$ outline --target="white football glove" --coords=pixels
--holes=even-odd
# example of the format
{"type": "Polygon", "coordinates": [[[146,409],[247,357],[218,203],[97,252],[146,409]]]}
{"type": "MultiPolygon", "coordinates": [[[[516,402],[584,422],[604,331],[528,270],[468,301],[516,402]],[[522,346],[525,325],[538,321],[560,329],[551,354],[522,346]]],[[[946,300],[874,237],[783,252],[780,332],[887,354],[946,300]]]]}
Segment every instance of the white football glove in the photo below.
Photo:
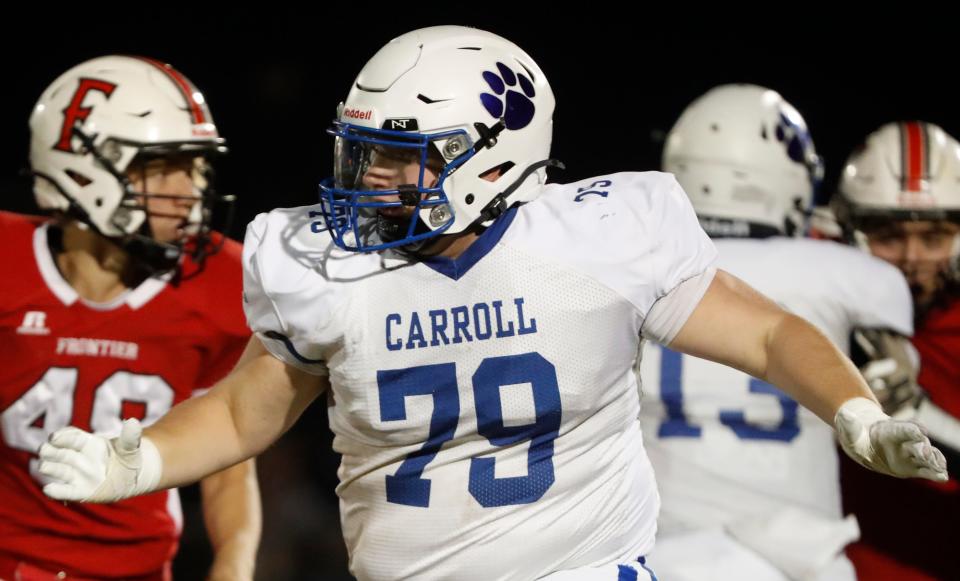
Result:
{"type": "Polygon", "coordinates": [[[880,404],[884,412],[897,419],[912,419],[920,402],[925,398],[925,394],[917,383],[917,377],[919,370],[919,356],[910,343],[908,338],[893,332],[880,329],[858,329],[853,332],[853,340],[869,361],[860,368],[861,373],[880,404]]]}
{"type": "Polygon", "coordinates": [[[850,457],[863,466],[875,471],[900,478],[919,477],[941,482],[948,480],[945,458],[939,449],[933,446],[918,424],[911,422],[895,420],[883,412],[879,405],[867,398],[857,397],[846,401],[839,409],[835,417],[835,425],[841,446],[850,457]]]}
{"type": "Polygon", "coordinates": [[[159,452],[149,438],[141,437],[142,427],[137,419],[128,419],[123,422],[121,433],[118,437],[110,439],[92,434],[74,427],[67,427],[54,432],[39,450],[39,471],[53,481],[42,488],[46,495],[58,500],[103,503],[110,502],[153,491],[160,480],[162,461],[159,452]]]}

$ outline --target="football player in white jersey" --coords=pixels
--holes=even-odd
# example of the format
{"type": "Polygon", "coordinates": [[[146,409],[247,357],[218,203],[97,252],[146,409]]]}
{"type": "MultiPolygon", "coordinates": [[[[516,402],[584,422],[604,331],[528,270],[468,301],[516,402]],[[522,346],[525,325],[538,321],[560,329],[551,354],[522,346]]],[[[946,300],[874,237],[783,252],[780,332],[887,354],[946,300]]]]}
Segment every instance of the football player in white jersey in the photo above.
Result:
{"type": "MultiPolygon", "coordinates": [[[[834,431],[780,390],[743,372],[647,342],[641,364],[643,398],[641,416],[646,449],[654,467],[662,500],[658,545],[650,560],[665,580],[739,579],[753,581],[798,579],[855,580],[853,569],[842,548],[858,535],[856,520],[842,518],[834,431]]],[[[801,231],[823,169],[803,119],[777,92],[756,85],[732,84],[713,88],[688,106],[669,133],[663,155],[663,169],[675,174],[719,252],[717,267],[740,278],[789,311],[813,323],[841,349],[848,352],[850,335],[858,328],[883,330],[904,349],[912,332],[912,303],[906,282],[898,270],[880,260],[832,242],[792,237],[801,231]]]]}
{"type": "Polygon", "coordinates": [[[555,99],[541,69],[523,50],[497,35],[464,27],[440,26],[406,33],[384,46],[361,70],[330,131],[336,138],[335,176],[322,186],[319,206],[276,210],[253,220],[245,242],[245,299],[249,324],[257,334],[235,373],[208,393],[140,434],[134,422],[112,442],[74,430],[57,433],[42,451],[44,472],[56,480],[45,491],[55,498],[102,502],[188,481],[260,452],[276,440],[319,394],[326,395],[335,450],[342,455],[338,491],[351,571],[359,579],[555,580],[653,579],[642,558],[652,547],[659,501],[640,433],[635,363],[642,336],[739,367],[780,386],[840,430],[845,447],[865,465],[899,476],[944,477],[943,459],[916,426],[888,419],[851,363],[815,327],[784,311],[714,264],[715,252],[675,179],[663,173],[620,173],[563,185],[545,185],[555,99]]]}

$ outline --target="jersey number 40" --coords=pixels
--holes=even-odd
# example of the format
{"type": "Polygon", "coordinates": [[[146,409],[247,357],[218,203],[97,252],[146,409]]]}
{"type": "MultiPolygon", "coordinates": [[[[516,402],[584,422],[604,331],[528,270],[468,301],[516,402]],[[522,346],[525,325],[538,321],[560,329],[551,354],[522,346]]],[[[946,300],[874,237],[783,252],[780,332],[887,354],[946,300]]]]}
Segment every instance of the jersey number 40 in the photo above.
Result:
{"type": "MultiPolygon", "coordinates": [[[[74,414],[75,395],[78,379],[78,369],[69,367],[50,367],[38,381],[0,415],[0,426],[5,441],[12,448],[36,454],[50,433],[70,425],[74,414]]],[[[117,371],[97,386],[94,392],[89,425],[92,432],[100,434],[120,434],[125,401],[143,405],[142,422],[147,425],[157,420],[171,408],[175,392],[161,376],[117,371]]],[[[30,473],[38,482],[46,483],[47,479],[37,471],[38,457],[30,460],[30,473]]]]}

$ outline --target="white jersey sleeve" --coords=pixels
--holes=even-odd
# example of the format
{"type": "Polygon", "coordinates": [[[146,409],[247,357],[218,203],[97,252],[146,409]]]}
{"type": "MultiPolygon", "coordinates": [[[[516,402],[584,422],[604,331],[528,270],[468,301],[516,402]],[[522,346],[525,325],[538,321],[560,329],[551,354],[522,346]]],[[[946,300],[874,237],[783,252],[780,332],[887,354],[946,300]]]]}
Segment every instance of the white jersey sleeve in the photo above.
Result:
{"type": "Polygon", "coordinates": [[[645,320],[642,330],[642,336],[664,345],[669,345],[698,305],[711,284],[716,273],[715,267],[709,269],[684,280],[662,297],[654,304],[645,320]]]}
{"type": "Polygon", "coordinates": [[[331,326],[336,311],[337,295],[335,285],[326,280],[310,262],[311,255],[322,250],[311,246],[324,243],[329,239],[326,235],[311,232],[307,208],[277,209],[259,215],[248,225],[243,250],[244,307],[248,325],[272,354],[286,363],[313,374],[326,375],[326,348],[336,339],[325,333],[331,326]]]}
{"type": "Polygon", "coordinates": [[[688,197],[672,174],[663,174],[669,177],[661,195],[660,210],[649,217],[656,230],[657,251],[654,256],[653,271],[654,280],[658,281],[656,288],[656,298],[647,315],[641,331],[644,336],[659,343],[668,344],[690,316],[711,283],[715,271],[711,268],[717,256],[715,247],[700,225],[688,197]]]}
{"type": "Polygon", "coordinates": [[[656,197],[657,204],[654,211],[644,216],[647,228],[654,233],[653,238],[654,244],[649,252],[654,280],[658,283],[655,287],[656,301],[661,300],[687,280],[705,272],[714,264],[717,254],[714,244],[702,229],[686,194],[672,174],[663,174],[663,183],[656,197]]]}
{"type": "Polygon", "coordinates": [[[704,285],[694,292],[678,293],[677,298],[685,303],[682,308],[662,309],[662,315],[649,320],[656,325],[645,324],[654,305],[667,298],[685,282],[704,275],[708,286],[717,253],[713,243],[701,228],[687,196],[671,174],[656,172],[625,172],[569,184],[548,186],[543,195],[525,209],[526,218],[511,229],[507,236],[509,240],[521,241],[528,251],[561,263],[590,277],[616,292],[634,306],[640,319],[644,335],[665,343],[681,327],[706,290],[704,285]],[[526,234],[535,224],[538,236],[526,234]],[[578,241],[573,245],[562,241],[578,241]]]}

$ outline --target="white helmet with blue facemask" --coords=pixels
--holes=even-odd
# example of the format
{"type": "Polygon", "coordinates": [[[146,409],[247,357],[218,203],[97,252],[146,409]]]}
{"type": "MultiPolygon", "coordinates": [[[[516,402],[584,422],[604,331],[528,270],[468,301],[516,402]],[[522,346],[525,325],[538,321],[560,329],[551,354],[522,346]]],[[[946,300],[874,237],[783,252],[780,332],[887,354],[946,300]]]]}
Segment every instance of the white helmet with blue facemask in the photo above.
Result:
{"type": "Polygon", "coordinates": [[[337,245],[351,251],[372,251],[393,247],[417,248],[442,234],[457,234],[477,224],[489,224],[511,205],[536,198],[546,178],[545,166],[558,164],[549,160],[555,99],[543,72],[524,51],[506,39],[481,30],[456,26],[439,26],[412,31],[391,41],[369,60],[357,78],[329,133],[336,137],[334,176],[321,184],[321,206],[328,230],[337,245]],[[420,164],[419,180],[391,190],[377,190],[374,197],[361,181],[377,148],[405,152],[420,164]],[[378,208],[415,207],[414,219],[387,225],[378,208]],[[430,160],[440,160],[436,184],[424,177],[430,160]]]}

